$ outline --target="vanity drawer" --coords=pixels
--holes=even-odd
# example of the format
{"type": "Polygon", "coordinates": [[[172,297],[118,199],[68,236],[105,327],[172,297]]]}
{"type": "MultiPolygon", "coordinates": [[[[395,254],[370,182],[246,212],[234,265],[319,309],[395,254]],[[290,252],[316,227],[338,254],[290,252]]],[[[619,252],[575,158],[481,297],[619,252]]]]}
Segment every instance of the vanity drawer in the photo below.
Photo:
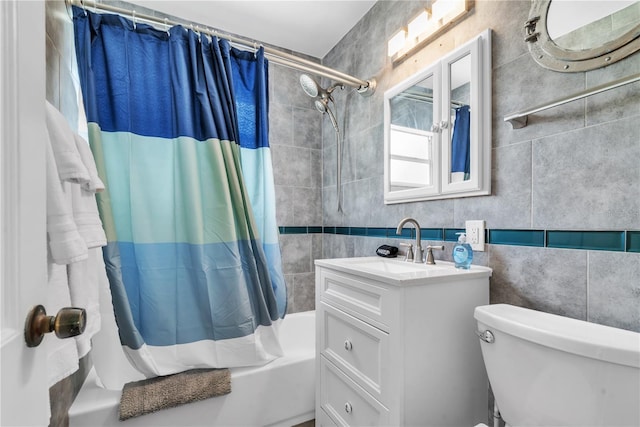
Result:
{"type": "Polygon", "coordinates": [[[388,391],[388,380],[385,376],[388,372],[390,348],[389,341],[389,334],[359,320],[329,305],[325,302],[321,302],[319,308],[319,318],[322,323],[321,333],[319,339],[319,352],[345,372],[356,382],[368,392],[383,403],[387,402],[386,395],[388,391]]]}
{"type": "Polygon", "coordinates": [[[321,409],[316,413],[315,418],[315,427],[336,427],[338,426],[327,414],[323,409],[321,409]]]}
{"type": "Polygon", "coordinates": [[[324,300],[334,304],[350,314],[387,332],[389,331],[394,309],[399,304],[397,293],[392,291],[388,288],[359,280],[353,276],[325,269],[319,268],[316,275],[320,300],[324,300]]]}
{"type": "Polygon", "coordinates": [[[321,367],[320,374],[323,385],[320,398],[320,407],[335,421],[336,425],[347,426],[377,426],[389,424],[389,413],[388,409],[351,380],[338,368],[321,356],[320,361],[321,367]]]}

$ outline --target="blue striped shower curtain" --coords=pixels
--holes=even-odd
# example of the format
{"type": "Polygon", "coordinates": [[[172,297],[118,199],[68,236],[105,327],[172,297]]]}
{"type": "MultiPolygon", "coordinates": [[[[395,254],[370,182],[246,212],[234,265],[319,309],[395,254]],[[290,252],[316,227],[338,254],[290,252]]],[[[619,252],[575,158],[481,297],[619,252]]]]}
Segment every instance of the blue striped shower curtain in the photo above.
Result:
{"type": "Polygon", "coordinates": [[[267,65],[263,52],[242,52],[215,38],[211,40],[177,25],[166,32],[114,15],[98,14],[73,7],[77,59],[92,151],[107,190],[98,196],[99,209],[108,240],[104,255],[120,337],[126,353],[136,368],[148,376],[165,375],[194,368],[247,366],[264,363],[282,355],[276,330],[286,310],[286,290],[282,271],[275,216],[275,201],[267,125],[267,65]]]}

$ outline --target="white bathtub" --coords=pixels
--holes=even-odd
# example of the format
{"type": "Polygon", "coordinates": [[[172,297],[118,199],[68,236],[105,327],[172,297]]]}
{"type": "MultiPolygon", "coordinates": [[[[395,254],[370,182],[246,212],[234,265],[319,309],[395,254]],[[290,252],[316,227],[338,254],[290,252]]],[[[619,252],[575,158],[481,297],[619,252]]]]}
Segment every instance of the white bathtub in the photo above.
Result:
{"type": "Polygon", "coordinates": [[[315,401],[315,311],[288,314],[282,323],[280,333],[284,356],[263,366],[231,369],[231,394],[208,399],[134,418],[121,422],[117,419],[121,390],[107,390],[98,385],[95,370],[91,371],[69,411],[70,427],[87,427],[110,426],[124,427],[145,426],[280,426],[287,427],[314,419],[315,401]]]}

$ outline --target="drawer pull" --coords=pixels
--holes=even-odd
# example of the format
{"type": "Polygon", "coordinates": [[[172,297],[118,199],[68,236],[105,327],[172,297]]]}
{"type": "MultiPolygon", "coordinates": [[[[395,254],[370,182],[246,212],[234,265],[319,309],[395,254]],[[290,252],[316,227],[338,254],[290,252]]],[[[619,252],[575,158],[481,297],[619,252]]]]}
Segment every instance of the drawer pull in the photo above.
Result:
{"type": "Polygon", "coordinates": [[[350,414],[352,411],[352,405],[348,402],[346,403],[345,404],[345,412],[350,414]]]}
{"type": "Polygon", "coordinates": [[[350,340],[345,340],[344,345],[345,350],[350,351],[352,350],[353,346],[350,340]]]}

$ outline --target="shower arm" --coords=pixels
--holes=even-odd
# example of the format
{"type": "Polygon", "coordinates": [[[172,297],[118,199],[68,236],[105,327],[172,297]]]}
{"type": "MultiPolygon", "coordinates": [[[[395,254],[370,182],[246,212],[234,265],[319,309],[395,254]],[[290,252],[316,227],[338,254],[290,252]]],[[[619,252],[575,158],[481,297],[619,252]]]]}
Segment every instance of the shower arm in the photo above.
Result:
{"type": "MultiPolygon", "coordinates": [[[[224,39],[236,45],[257,49],[257,46],[262,46],[266,55],[271,62],[298,70],[311,73],[318,76],[324,77],[356,89],[357,92],[364,96],[371,96],[376,90],[376,80],[372,78],[368,80],[363,80],[303,58],[282,51],[243,37],[226,34],[210,29],[203,25],[193,23],[189,26],[195,32],[224,39]]],[[[64,0],[71,17],[71,4],[85,9],[89,7],[95,11],[100,10],[115,13],[134,20],[134,22],[145,22],[168,30],[170,26],[186,24],[171,20],[138,13],[134,11],[91,0],[64,0]]]]}

